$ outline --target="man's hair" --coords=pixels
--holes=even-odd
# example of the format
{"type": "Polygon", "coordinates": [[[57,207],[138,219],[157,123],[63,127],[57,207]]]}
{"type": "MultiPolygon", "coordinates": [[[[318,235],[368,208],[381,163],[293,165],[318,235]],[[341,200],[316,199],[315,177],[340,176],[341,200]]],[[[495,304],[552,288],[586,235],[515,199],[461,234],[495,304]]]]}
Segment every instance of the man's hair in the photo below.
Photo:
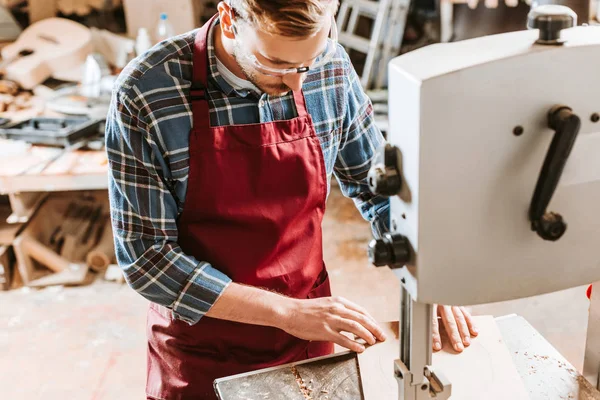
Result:
{"type": "Polygon", "coordinates": [[[237,15],[247,22],[267,33],[290,37],[305,38],[316,34],[323,26],[327,19],[331,17],[337,10],[339,0],[229,0],[229,3],[237,15]]]}

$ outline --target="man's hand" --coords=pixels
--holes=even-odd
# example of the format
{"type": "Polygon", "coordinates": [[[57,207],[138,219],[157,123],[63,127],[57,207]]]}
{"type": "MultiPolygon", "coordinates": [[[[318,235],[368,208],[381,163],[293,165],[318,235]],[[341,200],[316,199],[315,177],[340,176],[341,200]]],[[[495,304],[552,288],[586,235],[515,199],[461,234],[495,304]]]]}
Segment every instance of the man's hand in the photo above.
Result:
{"type": "Polygon", "coordinates": [[[471,337],[477,336],[478,332],[471,315],[464,307],[433,305],[433,350],[438,351],[442,349],[442,342],[440,332],[440,327],[439,320],[441,319],[444,329],[447,334],[447,338],[451,343],[455,351],[461,352],[471,344],[471,337]]]}
{"type": "Polygon", "coordinates": [[[346,332],[364,340],[370,345],[376,344],[376,340],[385,341],[386,337],[381,329],[365,309],[341,297],[326,297],[322,298],[301,300],[291,299],[287,304],[279,327],[288,333],[304,340],[333,342],[343,347],[359,353],[366,349],[363,345],[340,332],[346,332]]]}

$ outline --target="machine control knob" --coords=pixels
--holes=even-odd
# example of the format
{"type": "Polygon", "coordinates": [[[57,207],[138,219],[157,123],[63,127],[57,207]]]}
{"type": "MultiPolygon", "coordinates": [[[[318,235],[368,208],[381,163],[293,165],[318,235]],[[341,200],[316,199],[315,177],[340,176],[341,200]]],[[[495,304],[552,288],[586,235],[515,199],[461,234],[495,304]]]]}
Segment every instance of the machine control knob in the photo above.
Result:
{"type": "Polygon", "coordinates": [[[402,187],[402,181],[401,174],[398,167],[400,156],[400,150],[394,145],[387,144],[379,149],[370,169],[368,175],[368,183],[371,193],[386,196],[392,196],[398,194],[402,187]]]}
{"type": "Polygon", "coordinates": [[[533,8],[528,14],[527,29],[539,29],[539,38],[537,41],[538,44],[548,44],[555,45],[565,43],[560,39],[561,30],[573,27],[577,25],[577,15],[573,10],[568,7],[559,5],[544,5],[533,8]]]}
{"type": "Polygon", "coordinates": [[[374,239],[369,243],[368,250],[368,256],[371,263],[377,267],[388,266],[391,268],[400,268],[410,261],[410,244],[407,238],[404,235],[385,233],[381,239],[374,239]]]}

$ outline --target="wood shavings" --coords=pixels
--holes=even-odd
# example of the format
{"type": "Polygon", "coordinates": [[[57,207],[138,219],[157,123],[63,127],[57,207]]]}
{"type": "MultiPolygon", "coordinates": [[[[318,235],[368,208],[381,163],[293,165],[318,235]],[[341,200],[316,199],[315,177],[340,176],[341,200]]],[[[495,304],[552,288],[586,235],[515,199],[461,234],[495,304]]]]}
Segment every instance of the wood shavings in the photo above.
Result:
{"type": "Polygon", "coordinates": [[[312,379],[309,383],[309,385],[306,384],[300,374],[296,368],[297,367],[291,367],[291,370],[294,375],[301,392],[306,400],[312,400],[311,393],[312,395],[312,379]]]}

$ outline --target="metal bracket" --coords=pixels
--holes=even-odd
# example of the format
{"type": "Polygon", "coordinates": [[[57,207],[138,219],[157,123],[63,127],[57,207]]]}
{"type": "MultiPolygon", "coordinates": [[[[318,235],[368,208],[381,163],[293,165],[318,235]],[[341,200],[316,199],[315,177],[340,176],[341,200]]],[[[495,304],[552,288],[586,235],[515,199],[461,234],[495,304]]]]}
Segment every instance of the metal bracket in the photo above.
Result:
{"type": "Polygon", "coordinates": [[[399,388],[399,399],[406,400],[424,400],[428,399],[445,400],[449,400],[451,393],[451,382],[441,373],[436,373],[430,365],[425,369],[425,375],[426,379],[419,383],[412,382],[413,376],[404,363],[400,360],[395,360],[394,365],[394,369],[399,388]]]}

